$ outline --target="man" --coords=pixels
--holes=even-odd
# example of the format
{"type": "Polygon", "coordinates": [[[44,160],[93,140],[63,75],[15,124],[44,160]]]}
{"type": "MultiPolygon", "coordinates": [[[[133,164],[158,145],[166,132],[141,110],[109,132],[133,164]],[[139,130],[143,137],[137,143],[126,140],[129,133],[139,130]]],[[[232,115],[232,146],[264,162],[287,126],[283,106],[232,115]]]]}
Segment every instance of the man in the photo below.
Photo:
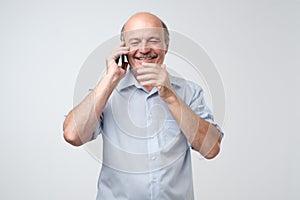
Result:
{"type": "Polygon", "coordinates": [[[211,112],[206,106],[203,99],[203,91],[199,86],[191,82],[169,75],[163,62],[169,46],[169,33],[165,24],[155,15],[143,12],[133,15],[123,26],[121,35],[122,43],[106,58],[107,71],[95,88],[86,98],[67,115],[64,124],[64,138],[72,145],[79,146],[96,138],[100,132],[103,140],[103,163],[99,179],[97,199],[105,200],[120,199],[170,199],[174,200],[193,199],[193,191],[190,149],[197,151],[207,159],[213,158],[219,153],[222,134],[220,129],[213,120],[211,112]],[[127,58],[129,63],[123,63],[122,67],[117,64],[124,54],[127,58]]]}

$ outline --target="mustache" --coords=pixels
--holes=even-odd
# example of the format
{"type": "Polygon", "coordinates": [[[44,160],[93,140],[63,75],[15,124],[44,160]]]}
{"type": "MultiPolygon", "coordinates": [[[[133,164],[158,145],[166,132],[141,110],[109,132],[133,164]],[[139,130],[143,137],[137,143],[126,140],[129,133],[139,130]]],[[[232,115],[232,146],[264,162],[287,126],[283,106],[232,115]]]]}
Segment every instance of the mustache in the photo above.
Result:
{"type": "Polygon", "coordinates": [[[135,55],[134,58],[139,60],[144,59],[153,59],[158,57],[158,54],[150,52],[149,53],[143,54],[140,53],[135,55]]]}

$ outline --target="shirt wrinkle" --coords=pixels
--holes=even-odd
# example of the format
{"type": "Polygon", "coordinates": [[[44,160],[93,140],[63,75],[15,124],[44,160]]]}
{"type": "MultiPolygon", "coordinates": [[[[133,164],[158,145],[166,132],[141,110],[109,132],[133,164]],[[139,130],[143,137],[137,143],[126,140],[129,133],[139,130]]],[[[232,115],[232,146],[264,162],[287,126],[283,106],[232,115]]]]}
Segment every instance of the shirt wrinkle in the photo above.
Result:
{"type": "MultiPolygon", "coordinates": [[[[159,199],[168,200],[194,200],[192,175],[191,150],[190,145],[173,116],[167,105],[160,99],[156,86],[149,92],[139,84],[129,69],[126,74],[110,97],[105,107],[101,116],[98,128],[95,130],[93,139],[95,139],[99,133],[102,133],[103,147],[103,163],[98,183],[98,188],[97,200],[121,200],[125,198],[133,200],[155,200],[159,199]]],[[[169,75],[169,77],[174,91],[197,115],[206,120],[213,123],[223,135],[220,128],[213,120],[213,116],[209,108],[205,105],[202,88],[193,82],[177,77],[169,75]]]]}

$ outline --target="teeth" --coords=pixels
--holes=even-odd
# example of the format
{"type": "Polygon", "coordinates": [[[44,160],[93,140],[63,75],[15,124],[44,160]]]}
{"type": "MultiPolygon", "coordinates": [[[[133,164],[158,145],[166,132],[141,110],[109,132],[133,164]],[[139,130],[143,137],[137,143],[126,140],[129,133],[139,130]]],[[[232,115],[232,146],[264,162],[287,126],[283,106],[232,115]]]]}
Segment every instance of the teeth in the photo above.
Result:
{"type": "Polygon", "coordinates": [[[150,60],[158,57],[154,56],[154,57],[150,56],[152,57],[134,57],[139,60],[145,60],[143,59],[147,60],[150,60]]]}
{"type": "Polygon", "coordinates": [[[136,59],[141,60],[149,60],[155,58],[153,57],[136,57],[136,59]]]}
{"type": "Polygon", "coordinates": [[[149,60],[154,59],[158,57],[156,54],[154,54],[148,53],[150,54],[140,55],[135,55],[135,59],[142,60],[149,60]]]}

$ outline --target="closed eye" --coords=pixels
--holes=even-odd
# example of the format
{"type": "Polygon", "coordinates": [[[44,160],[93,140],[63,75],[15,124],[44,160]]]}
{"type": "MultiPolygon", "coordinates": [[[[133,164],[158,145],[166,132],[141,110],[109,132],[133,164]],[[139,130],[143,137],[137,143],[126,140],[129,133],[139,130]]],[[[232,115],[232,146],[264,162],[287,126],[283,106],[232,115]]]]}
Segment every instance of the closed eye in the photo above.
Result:
{"type": "Polygon", "coordinates": [[[136,39],[131,39],[129,42],[130,45],[133,46],[137,46],[140,42],[140,40],[136,39]]]}
{"type": "Polygon", "coordinates": [[[140,43],[138,42],[131,42],[130,45],[132,46],[136,46],[140,43]]]}
{"type": "Polygon", "coordinates": [[[155,44],[159,42],[160,42],[160,40],[155,38],[153,38],[149,40],[150,43],[155,44]]]}

